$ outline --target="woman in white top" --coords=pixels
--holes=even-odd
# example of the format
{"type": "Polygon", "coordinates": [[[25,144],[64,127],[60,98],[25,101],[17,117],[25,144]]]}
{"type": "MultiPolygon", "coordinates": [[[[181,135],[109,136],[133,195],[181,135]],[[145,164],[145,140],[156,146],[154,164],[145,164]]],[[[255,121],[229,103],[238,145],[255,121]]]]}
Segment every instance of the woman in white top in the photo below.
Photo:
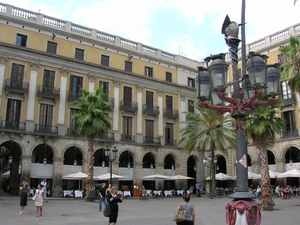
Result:
{"type": "Polygon", "coordinates": [[[42,216],[42,208],[44,200],[44,190],[42,190],[42,188],[40,184],[37,187],[35,194],[36,196],[35,202],[36,210],[36,217],[42,216]]]}

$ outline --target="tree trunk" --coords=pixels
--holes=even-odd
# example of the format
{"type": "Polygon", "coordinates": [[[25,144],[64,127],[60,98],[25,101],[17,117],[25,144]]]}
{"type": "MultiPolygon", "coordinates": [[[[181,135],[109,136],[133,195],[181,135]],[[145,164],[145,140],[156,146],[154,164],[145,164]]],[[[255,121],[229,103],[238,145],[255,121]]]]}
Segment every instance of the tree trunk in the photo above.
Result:
{"type": "Polygon", "coordinates": [[[93,169],[94,163],[94,136],[89,136],[87,137],[88,141],[88,166],[87,171],[88,177],[87,175],[86,192],[86,198],[85,196],[86,201],[90,202],[91,200],[91,190],[93,190],[94,186],[94,181],[93,177],[94,167],[93,169]]]}
{"type": "Polygon", "coordinates": [[[262,147],[263,148],[260,148],[261,168],[261,182],[262,194],[261,198],[262,210],[266,211],[270,211],[273,210],[273,207],[275,204],[272,198],[271,192],[270,177],[269,173],[268,160],[267,149],[262,147]]]}
{"type": "Polygon", "coordinates": [[[212,196],[216,197],[216,186],[215,173],[216,175],[214,159],[215,157],[215,144],[213,144],[211,150],[212,156],[211,163],[210,167],[212,176],[211,180],[212,184],[212,196]]]}

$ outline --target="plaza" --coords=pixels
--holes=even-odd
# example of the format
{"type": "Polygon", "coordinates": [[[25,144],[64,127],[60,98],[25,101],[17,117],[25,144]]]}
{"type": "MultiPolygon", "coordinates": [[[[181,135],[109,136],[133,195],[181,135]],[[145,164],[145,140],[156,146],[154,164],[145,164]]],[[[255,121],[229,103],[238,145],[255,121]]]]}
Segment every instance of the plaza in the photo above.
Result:
{"type": "MultiPolygon", "coordinates": [[[[93,203],[84,201],[84,199],[53,197],[48,198],[48,202],[43,205],[43,217],[35,218],[35,208],[34,203],[29,197],[27,207],[25,207],[25,215],[19,215],[19,197],[0,193],[0,224],[6,224],[15,225],[20,224],[24,225],[41,224],[45,225],[66,224],[73,224],[71,225],[82,224],[87,225],[91,224],[106,225],[108,220],[102,213],[98,211],[98,202],[93,203]]],[[[179,197],[164,197],[166,198],[154,200],[153,199],[145,200],[141,200],[138,198],[125,198],[123,202],[119,204],[119,216],[117,224],[122,225],[161,225],[176,224],[172,221],[177,205],[183,200],[179,197]]],[[[209,225],[226,224],[225,215],[226,214],[225,207],[231,199],[227,197],[210,199],[205,196],[200,197],[202,198],[192,197],[190,202],[194,204],[196,211],[196,225],[209,225]]],[[[293,197],[287,200],[283,200],[274,196],[275,205],[274,210],[267,212],[262,210],[262,221],[261,225],[299,224],[300,218],[299,212],[300,206],[300,198],[293,197]]]]}

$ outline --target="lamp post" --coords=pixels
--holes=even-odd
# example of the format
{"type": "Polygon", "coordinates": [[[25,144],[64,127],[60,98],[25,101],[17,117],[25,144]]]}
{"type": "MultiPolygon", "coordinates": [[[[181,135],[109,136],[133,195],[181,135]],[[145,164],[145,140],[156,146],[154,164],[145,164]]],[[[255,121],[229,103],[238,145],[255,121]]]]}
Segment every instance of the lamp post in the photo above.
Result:
{"type": "Polygon", "coordinates": [[[105,151],[105,155],[110,165],[110,184],[112,184],[112,165],[113,161],[115,161],[117,157],[117,153],[118,151],[114,145],[114,148],[112,150],[107,146],[106,145],[105,151]]]}
{"type": "Polygon", "coordinates": [[[46,152],[46,141],[44,144],[44,157],[43,161],[44,167],[47,163],[46,152]]]}
{"type": "MultiPolygon", "coordinates": [[[[248,173],[246,144],[245,137],[245,124],[244,119],[247,114],[253,112],[258,105],[262,106],[275,105],[279,100],[278,96],[279,84],[279,73],[277,64],[268,66],[266,64],[266,56],[250,52],[246,65],[248,75],[244,75],[241,84],[238,74],[237,64],[238,62],[238,47],[240,40],[238,39],[239,29],[239,25],[235,22],[231,22],[227,15],[222,26],[222,32],[225,36],[226,44],[228,45],[231,59],[231,65],[233,73],[233,91],[232,96],[227,96],[225,92],[228,85],[227,76],[228,66],[224,59],[224,54],[214,55],[205,59],[208,68],[198,67],[198,76],[197,80],[198,96],[199,101],[198,106],[202,108],[208,108],[216,111],[221,114],[228,113],[235,119],[233,127],[236,132],[236,175],[237,173],[236,185],[237,189],[235,193],[230,196],[233,200],[226,206],[226,222],[230,225],[235,224],[236,221],[232,221],[234,212],[238,215],[245,215],[245,210],[252,209],[252,212],[258,212],[253,217],[256,225],[259,225],[261,221],[260,214],[260,207],[258,203],[251,198],[255,197],[252,193],[248,192],[248,173]],[[264,91],[269,98],[266,100],[257,100],[261,96],[264,91]],[[219,100],[230,103],[224,106],[219,100]],[[211,100],[211,105],[206,101],[211,100]]],[[[246,222],[246,216],[240,216],[235,218],[238,222],[245,220],[243,224],[251,225],[246,222]]]]}
{"type": "Polygon", "coordinates": [[[77,166],[76,153],[76,145],[74,146],[75,150],[74,161],[73,163],[75,167],[77,166]]]}

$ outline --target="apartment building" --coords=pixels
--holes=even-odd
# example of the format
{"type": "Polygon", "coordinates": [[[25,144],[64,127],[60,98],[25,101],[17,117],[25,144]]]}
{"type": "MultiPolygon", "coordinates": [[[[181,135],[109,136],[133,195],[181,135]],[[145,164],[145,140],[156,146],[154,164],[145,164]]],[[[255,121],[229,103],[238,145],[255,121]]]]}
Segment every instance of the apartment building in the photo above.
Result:
{"type": "MultiPolygon", "coordinates": [[[[114,110],[110,114],[112,121],[112,131],[96,138],[94,158],[94,176],[109,173],[109,164],[104,155],[104,148],[118,148],[117,158],[112,165],[113,173],[126,177],[116,182],[119,186],[124,185],[130,186],[143,184],[150,189],[155,187],[155,180],[142,180],[141,177],[153,174],[177,175],[182,174],[197,178],[203,172],[197,164],[199,155],[184,155],[177,145],[179,138],[179,131],[185,118],[184,112],[195,110],[191,105],[196,97],[195,80],[197,73],[197,66],[203,66],[200,62],[177,55],[117,36],[38,13],[0,3],[0,80],[1,95],[0,99],[1,131],[0,143],[2,155],[2,172],[10,171],[10,186],[16,188],[21,177],[27,177],[34,187],[43,178],[47,178],[50,182],[54,193],[58,193],[63,188],[70,189],[79,182],[63,180],[63,176],[79,171],[85,172],[87,165],[87,139],[74,133],[72,116],[77,109],[71,103],[80,97],[80,87],[93,92],[101,85],[109,96],[107,100],[113,104],[114,110]],[[13,163],[8,162],[10,155],[13,163]]],[[[175,181],[157,181],[160,189],[175,188],[175,181]]],[[[188,184],[184,182],[180,187],[185,188],[188,184]]]]}
{"type": "MultiPolygon", "coordinates": [[[[284,105],[278,112],[278,115],[286,120],[286,126],[282,134],[278,136],[273,145],[268,151],[269,169],[279,172],[284,172],[290,169],[295,168],[300,169],[300,154],[299,135],[300,135],[299,128],[300,124],[299,103],[299,93],[292,92],[287,81],[281,81],[281,95],[284,105]]],[[[289,38],[291,35],[300,38],[300,24],[298,23],[268,36],[246,45],[246,52],[257,52],[268,56],[267,62],[268,64],[283,63],[282,55],[278,48],[289,43],[289,38]]],[[[260,173],[260,159],[255,145],[250,144],[248,147],[248,164],[253,172],[260,173]]],[[[286,179],[276,179],[279,183],[299,186],[299,178],[288,178],[286,179]]],[[[271,179],[273,185],[275,183],[275,179],[271,179]]]]}

